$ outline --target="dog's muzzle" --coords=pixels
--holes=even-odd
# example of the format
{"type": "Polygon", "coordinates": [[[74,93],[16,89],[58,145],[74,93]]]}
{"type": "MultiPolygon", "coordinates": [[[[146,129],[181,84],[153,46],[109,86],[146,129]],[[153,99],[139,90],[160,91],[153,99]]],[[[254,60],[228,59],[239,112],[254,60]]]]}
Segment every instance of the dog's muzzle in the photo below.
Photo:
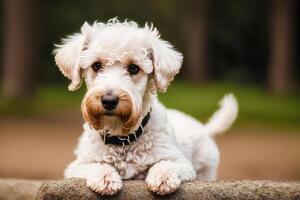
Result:
{"type": "Polygon", "coordinates": [[[112,117],[111,120],[117,120],[116,123],[121,123],[122,127],[122,131],[124,135],[128,134],[131,128],[135,126],[140,116],[140,105],[135,104],[129,93],[125,92],[127,91],[119,90],[110,91],[108,90],[104,91],[99,89],[90,89],[85,96],[82,103],[82,111],[84,119],[96,130],[102,129],[108,123],[114,123],[113,121],[101,120],[106,119],[112,117]]]}

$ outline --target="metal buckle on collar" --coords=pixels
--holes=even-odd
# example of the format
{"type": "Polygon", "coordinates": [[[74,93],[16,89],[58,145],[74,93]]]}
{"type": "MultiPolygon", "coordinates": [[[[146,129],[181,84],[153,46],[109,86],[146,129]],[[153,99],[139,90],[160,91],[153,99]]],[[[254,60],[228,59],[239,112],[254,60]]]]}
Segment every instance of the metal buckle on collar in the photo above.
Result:
{"type": "Polygon", "coordinates": [[[124,141],[127,141],[129,145],[131,143],[129,134],[127,137],[128,138],[124,138],[118,137],[118,139],[122,141],[122,145],[124,148],[125,144],[124,141]]]}
{"type": "Polygon", "coordinates": [[[135,139],[136,142],[137,139],[136,132],[134,132],[133,135],[135,139]]]}

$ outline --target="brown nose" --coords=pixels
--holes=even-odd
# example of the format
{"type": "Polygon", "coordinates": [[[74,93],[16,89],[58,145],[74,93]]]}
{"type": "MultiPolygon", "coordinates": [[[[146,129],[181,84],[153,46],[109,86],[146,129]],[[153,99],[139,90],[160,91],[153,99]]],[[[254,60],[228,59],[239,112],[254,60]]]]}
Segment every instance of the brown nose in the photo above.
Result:
{"type": "Polygon", "coordinates": [[[107,95],[103,95],[101,98],[101,101],[102,105],[106,110],[110,111],[116,108],[118,104],[119,100],[119,98],[115,95],[109,94],[105,94],[107,95]]]}

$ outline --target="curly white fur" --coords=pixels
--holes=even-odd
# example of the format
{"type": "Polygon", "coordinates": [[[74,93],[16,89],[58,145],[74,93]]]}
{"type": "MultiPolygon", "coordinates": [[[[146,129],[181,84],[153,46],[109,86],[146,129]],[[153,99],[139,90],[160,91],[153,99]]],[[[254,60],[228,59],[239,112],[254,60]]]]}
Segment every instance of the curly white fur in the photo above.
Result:
{"type": "Polygon", "coordinates": [[[221,107],[206,125],[203,125],[191,117],[179,111],[167,109],[158,101],[156,91],[166,91],[170,82],[179,71],[182,61],[182,55],[174,49],[168,42],[161,40],[157,29],[152,26],[139,27],[136,23],[131,21],[120,22],[113,18],[106,24],[97,22],[92,25],[85,23],[81,29],[81,33],[72,36],[65,40],[62,45],[58,45],[55,51],[55,60],[63,74],[71,80],[70,90],[74,90],[80,87],[83,77],[86,83],[88,91],[83,101],[83,113],[87,122],[83,125],[84,131],[75,152],[77,158],[65,169],[65,177],[79,177],[87,179],[87,185],[95,191],[103,195],[112,195],[122,188],[122,179],[145,179],[149,190],[161,195],[169,194],[177,189],[182,182],[193,180],[197,178],[203,180],[215,180],[219,158],[219,151],[211,136],[226,131],[236,118],[238,109],[237,103],[233,95],[225,96],[221,103],[221,107]],[[127,146],[105,145],[99,133],[105,130],[114,135],[123,135],[129,133],[124,131],[125,120],[123,114],[127,112],[128,101],[130,101],[131,109],[129,114],[132,121],[129,132],[136,130],[145,115],[151,110],[151,117],[142,134],[138,140],[127,146]],[[98,97],[108,91],[127,96],[117,109],[114,116],[106,116],[98,97]],[[127,66],[130,62],[139,66],[142,70],[136,75],[128,75],[127,66]],[[100,130],[96,130],[90,120],[91,115],[96,113],[99,117],[100,130]],[[102,69],[98,72],[93,71],[91,65],[95,62],[102,62],[102,69]]]}

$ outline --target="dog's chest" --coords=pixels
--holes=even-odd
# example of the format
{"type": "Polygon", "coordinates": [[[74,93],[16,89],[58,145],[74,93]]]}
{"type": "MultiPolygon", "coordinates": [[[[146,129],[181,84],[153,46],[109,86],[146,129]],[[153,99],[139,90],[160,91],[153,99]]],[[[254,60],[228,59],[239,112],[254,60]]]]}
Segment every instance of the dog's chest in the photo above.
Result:
{"type": "Polygon", "coordinates": [[[103,161],[115,167],[123,179],[127,179],[138,178],[138,179],[143,178],[143,176],[147,171],[150,166],[154,164],[155,160],[151,152],[151,148],[152,146],[151,141],[140,142],[137,144],[130,146],[121,147],[113,146],[105,150],[102,157],[103,161]]]}

